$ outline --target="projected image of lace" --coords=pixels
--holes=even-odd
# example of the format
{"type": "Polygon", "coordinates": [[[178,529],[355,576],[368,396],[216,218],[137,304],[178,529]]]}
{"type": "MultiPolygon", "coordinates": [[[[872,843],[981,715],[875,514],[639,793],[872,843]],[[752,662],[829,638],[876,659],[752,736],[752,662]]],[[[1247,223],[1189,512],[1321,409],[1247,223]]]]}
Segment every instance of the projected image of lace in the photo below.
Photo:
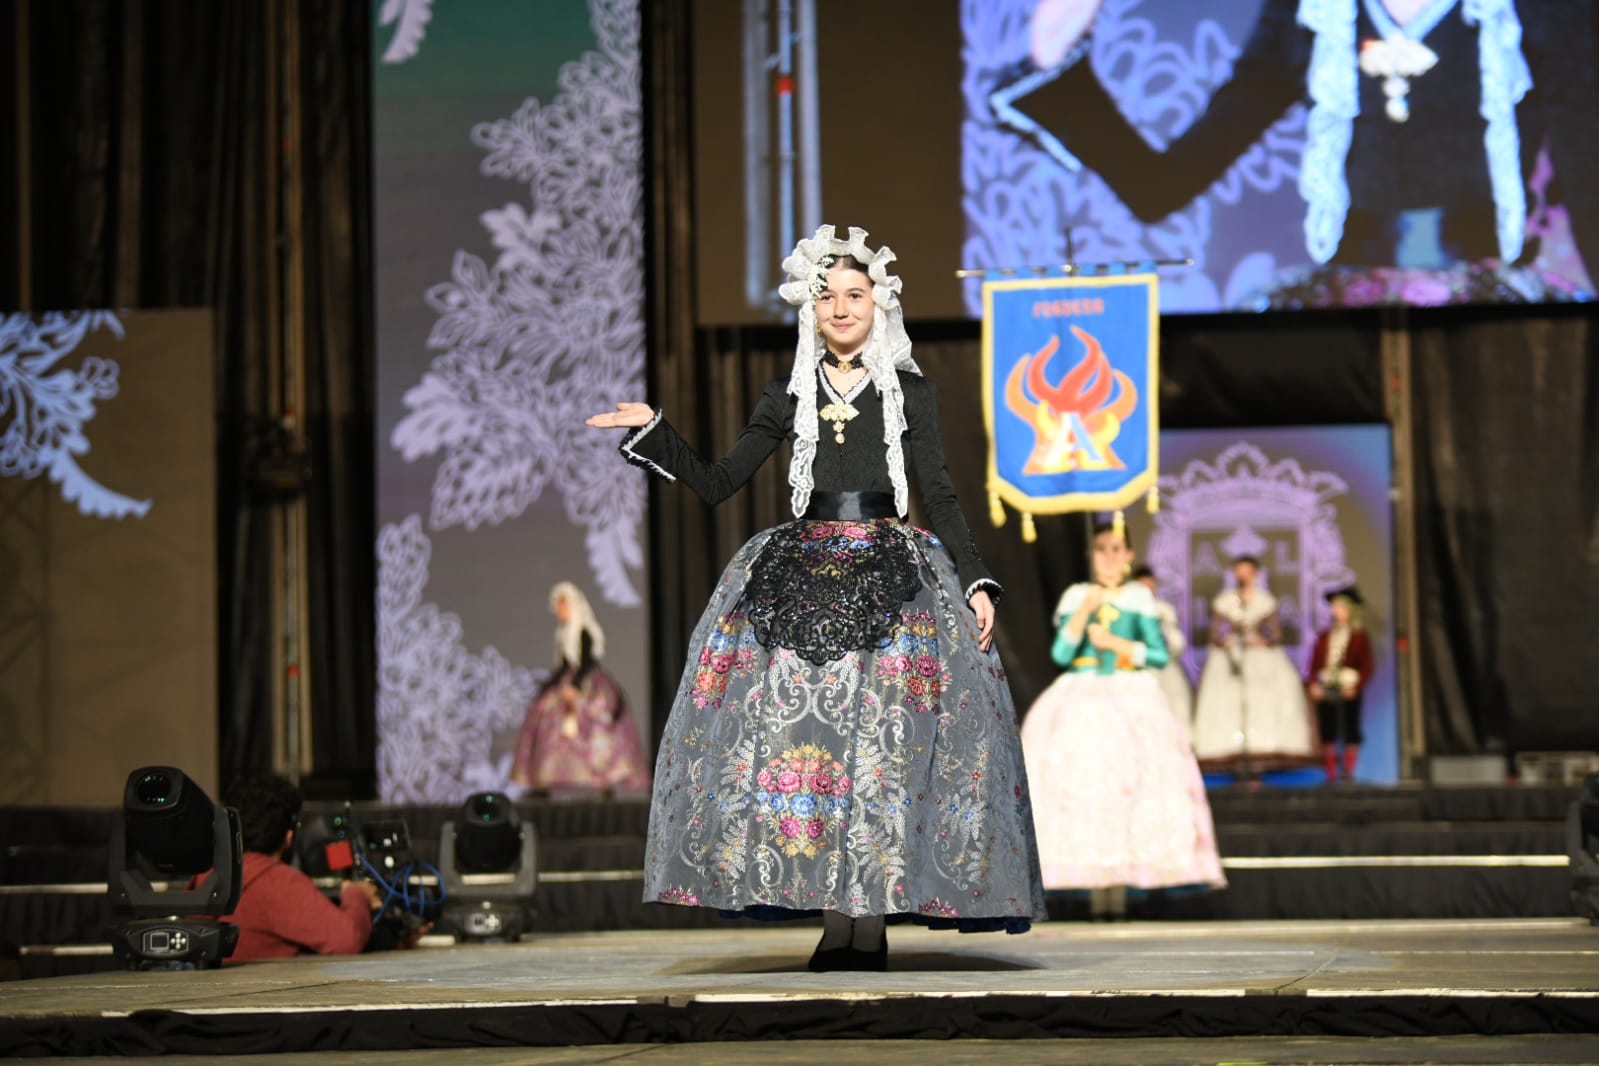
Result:
{"type": "Polygon", "coordinates": [[[513,115],[474,126],[471,140],[487,151],[481,172],[525,186],[525,197],[484,211],[479,217],[495,253],[489,259],[465,248],[456,252],[449,279],[427,290],[426,301],[439,315],[426,344],[435,354],[429,369],[403,396],[408,413],[395,426],[390,442],[407,462],[442,455],[434,480],[429,521],[434,528],[492,526],[520,516],[548,492],[557,493],[571,522],[583,528],[594,583],[606,601],[628,607],[642,603],[633,573],[644,564],[639,532],[646,500],[644,479],[625,465],[603,437],[584,430],[579,412],[603,409],[643,392],[642,132],[639,63],[639,18],[636,0],[590,0],[589,9],[598,47],[561,66],[554,99],[527,99],[513,115]]]}
{"type": "Polygon", "coordinates": [[[92,334],[94,347],[107,346],[123,338],[123,327],[116,314],[108,311],[49,312],[36,317],[26,313],[0,314],[0,477],[45,478],[59,487],[63,499],[86,516],[104,518],[145,517],[154,501],[135,499],[102,485],[78,464],[91,450],[90,425],[101,402],[113,399],[119,391],[119,364],[99,354],[78,354],[92,334]]]}

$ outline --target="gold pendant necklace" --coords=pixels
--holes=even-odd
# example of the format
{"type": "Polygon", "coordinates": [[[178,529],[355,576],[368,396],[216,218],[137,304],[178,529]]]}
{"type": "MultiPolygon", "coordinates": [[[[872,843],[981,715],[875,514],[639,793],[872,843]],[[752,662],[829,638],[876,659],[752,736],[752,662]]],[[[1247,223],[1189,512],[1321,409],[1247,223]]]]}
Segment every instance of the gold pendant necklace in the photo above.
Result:
{"type": "Polygon", "coordinates": [[[821,418],[832,422],[835,434],[835,441],[841,446],[845,441],[844,430],[847,423],[855,418],[860,412],[852,405],[838,400],[820,409],[818,413],[821,418]]]}
{"type": "Polygon", "coordinates": [[[824,371],[821,375],[821,383],[831,401],[827,406],[821,408],[818,412],[819,418],[832,422],[835,442],[842,446],[845,442],[844,431],[847,423],[857,417],[859,410],[835,389],[824,371]]]}

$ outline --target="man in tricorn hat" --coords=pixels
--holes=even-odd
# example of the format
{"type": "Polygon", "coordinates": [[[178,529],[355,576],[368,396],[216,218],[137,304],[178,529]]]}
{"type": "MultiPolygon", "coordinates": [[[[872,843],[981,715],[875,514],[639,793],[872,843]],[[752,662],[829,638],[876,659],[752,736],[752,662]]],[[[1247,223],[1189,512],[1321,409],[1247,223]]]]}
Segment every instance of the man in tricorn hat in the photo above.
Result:
{"type": "Polygon", "coordinates": [[[1307,686],[1310,699],[1317,707],[1326,773],[1329,783],[1339,780],[1339,749],[1342,745],[1342,775],[1345,780],[1352,779],[1362,741],[1361,720],[1362,693],[1373,672],[1372,648],[1362,620],[1362,598],[1354,585],[1327,593],[1333,624],[1317,636],[1307,674],[1307,686]]]}

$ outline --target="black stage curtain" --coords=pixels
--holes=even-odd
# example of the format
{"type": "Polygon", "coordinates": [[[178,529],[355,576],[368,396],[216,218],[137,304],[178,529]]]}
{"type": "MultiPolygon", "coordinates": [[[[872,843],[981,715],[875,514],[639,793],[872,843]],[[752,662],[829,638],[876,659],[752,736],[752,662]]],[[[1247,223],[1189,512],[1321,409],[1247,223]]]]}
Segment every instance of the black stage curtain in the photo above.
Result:
{"type": "Polygon", "coordinates": [[[307,434],[313,466],[309,497],[311,688],[315,773],[326,782],[322,790],[342,797],[376,795],[375,492],[375,348],[371,218],[371,3],[360,0],[300,0],[301,93],[307,180],[304,225],[309,245],[306,258],[307,434]]]}
{"type": "MultiPolygon", "coordinates": [[[[223,779],[267,769],[271,758],[271,694],[278,639],[271,627],[270,542],[281,507],[254,490],[261,459],[279,448],[276,392],[291,334],[305,347],[309,479],[311,675],[316,772],[370,789],[374,756],[373,558],[369,136],[369,4],[361,0],[225,0],[202,4],[173,0],[13,0],[26,9],[27,41],[8,40],[0,55],[28,54],[27,78],[0,78],[1,113],[9,209],[25,164],[32,194],[32,236],[23,267],[0,273],[0,307],[21,307],[24,271],[34,309],[208,307],[216,311],[217,345],[220,767],[223,779]],[[304,280],[289,282],[283,253],[296,231],[304,234],[304,280]],[[307,179],[296,210],[285,152],[298,150],[307,179]],[[281,107],[299,113],[299,142],[284,141],[281,107]],[[273,86],[289,55],[297,59],[298,84],[273,86]],[[27,99],[27,144],[16,140],[20,99],[27,99]],[[300,303],[298,320],[285,317],[292,300],[300,303]]],[[[3,33],[19,26],[8,7],[3,33]]]]}
{"type": "Polygon", "coordinates": [[[1594,606],[1599,603],[1599,373],[1594,360],[1596,335],[1591,310],[1529,314],[1482,311],[1421,319],[1413,331],[1416,501],[1424,696],[1430,751],[1593,750],[1599,743],[1599,674],[1594,670],[1594,606]]]}

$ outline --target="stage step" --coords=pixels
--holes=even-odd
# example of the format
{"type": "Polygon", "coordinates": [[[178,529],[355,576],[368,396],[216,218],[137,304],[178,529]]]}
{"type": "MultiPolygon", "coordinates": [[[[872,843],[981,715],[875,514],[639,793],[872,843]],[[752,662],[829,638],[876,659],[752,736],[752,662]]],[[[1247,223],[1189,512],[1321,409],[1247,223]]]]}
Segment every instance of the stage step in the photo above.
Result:
{"type": "Polygon", "coordinates": [[[1565,849],[1563,822],[1404,822],[1352,825],[1323,822],[1295,824],[1291,829],[1281,823],[1230,823],[1217,821],[1219,847],[1224,856],[1471,855],[1564,855],[1565,849]]]}
{"type": "MultiPolygon", "coordinates": [[[[1210,894],[1159,894],[1133,900],[1131,914],[1145,919],[1326,919],[1555,917],[1571,914],[1563,822],[1575,788],[1548,786],[1505,788],[1325,788],[1294,790],[1217,789],[1209,795],[1230,889],[1210,894]]],[[[635,797],[538,799],[518,804],[521,817],[538,828],[540,883],[534,901],[534,929],[541,933],[705,927],[721,923],[715,912],[702,908],[643,904],[640,899],[648,801],[635,797]]],[[[0,955],[16,952],[19,946],[94,943],[109,923],[104,883],[110,810],[0,809],[0,840],[7,842],[0,870],[0,955]]],[[[455,806],[397,807],[358,803],[354,812],[365,819],[405,819],[418,861],[435,863],[439,828],[457,814],[455,806]]],[[[1065,894],[1051,899],[1051,915],[1068,920],[1088,917],[1085,898],[1065,894]]],[[[344,810],[343,804],[307,804],[307,816],[344,810]]]]}

